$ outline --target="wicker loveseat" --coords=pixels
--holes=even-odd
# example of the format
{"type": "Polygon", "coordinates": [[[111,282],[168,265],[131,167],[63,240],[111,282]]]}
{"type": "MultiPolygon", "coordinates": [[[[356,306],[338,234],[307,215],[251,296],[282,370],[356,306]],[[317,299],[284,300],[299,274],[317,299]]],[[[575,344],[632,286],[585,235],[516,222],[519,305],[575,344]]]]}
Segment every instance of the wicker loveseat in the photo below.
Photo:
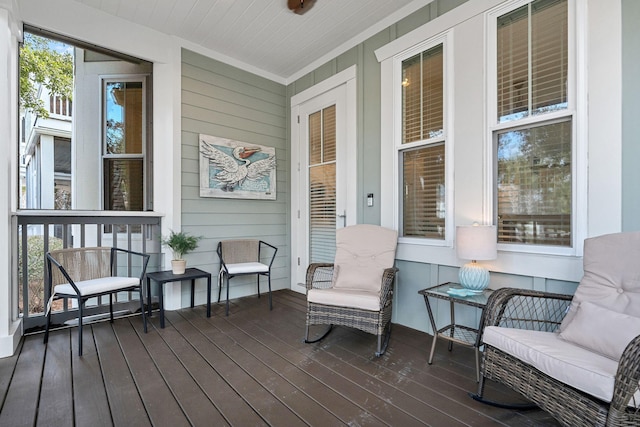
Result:
{"type": "Polygon", "coordinates": [[[493,293],[483,315],[480,342],[484,344],[482,376],[475,399],[499,406],[506,406],[488,400],[484,393],[485,379],[495,380],[514,389],[567,426],[640,426],[640,232],[613,234],[586,239],[584,253],[584,275],[574,296],[555,294],[519,289],[500,289],[493,293]]]}

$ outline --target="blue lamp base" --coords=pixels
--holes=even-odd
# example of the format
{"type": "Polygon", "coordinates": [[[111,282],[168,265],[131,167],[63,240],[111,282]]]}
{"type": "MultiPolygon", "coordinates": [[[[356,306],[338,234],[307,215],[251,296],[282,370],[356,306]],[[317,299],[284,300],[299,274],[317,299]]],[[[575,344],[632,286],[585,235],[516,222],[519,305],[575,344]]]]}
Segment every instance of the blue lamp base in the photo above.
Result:
{"type": "Polygon", "coordinates": [[[459,282],[463,287],[472,291],[480,293],[489,286],[490,275],[488,270],[474,261],[466,264],[459,269],[459,282]]]}

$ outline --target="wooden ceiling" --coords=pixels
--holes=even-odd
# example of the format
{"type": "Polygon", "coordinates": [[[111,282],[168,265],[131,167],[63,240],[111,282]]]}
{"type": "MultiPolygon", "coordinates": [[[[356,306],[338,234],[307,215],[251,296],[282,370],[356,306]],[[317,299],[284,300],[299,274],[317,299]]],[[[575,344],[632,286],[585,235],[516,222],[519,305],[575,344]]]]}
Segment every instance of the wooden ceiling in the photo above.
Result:
{"type": "Polygon", "coordinates": [[[317,0],[311,9],[302,15],[294,13],[286,6],[288,0],[74,0],[87,6],[121,18],[191,42],[218,54],[220,58],[229,58],[232,65],[248,65],[248,69],[255,68],[262,74],[286,83],[360,42],[433,0],[317,0]]]}

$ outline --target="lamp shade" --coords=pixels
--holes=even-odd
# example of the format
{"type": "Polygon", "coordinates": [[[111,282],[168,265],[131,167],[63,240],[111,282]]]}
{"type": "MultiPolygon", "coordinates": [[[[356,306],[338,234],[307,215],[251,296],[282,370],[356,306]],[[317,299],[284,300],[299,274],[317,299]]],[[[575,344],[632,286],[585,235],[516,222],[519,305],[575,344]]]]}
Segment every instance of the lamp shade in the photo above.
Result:
{"type": "Polygon", "coordinates": [[[457,226],[456,231],[456,250],[458,258],[470,260],[491,260],[497,258],[497,227],[493,225],[473,225],[469,226],[457,226]]]}

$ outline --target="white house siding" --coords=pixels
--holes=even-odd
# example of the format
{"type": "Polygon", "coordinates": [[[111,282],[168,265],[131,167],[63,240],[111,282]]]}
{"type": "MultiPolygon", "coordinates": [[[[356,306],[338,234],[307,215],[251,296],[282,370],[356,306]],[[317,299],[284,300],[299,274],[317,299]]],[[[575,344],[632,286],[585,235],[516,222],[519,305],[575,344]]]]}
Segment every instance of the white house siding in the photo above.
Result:
{"type": "MultiPolygon", "coordinates": [[[[182,53],[182,197],[182,230],[204,238],[195,252],[187,256],[189,265],[212,272],[215,279],[219,269],[219,262],[215,250],[220,239],[255,238],[263,240],[279,248],[272,269],[272,289],[286,289],[290,288],[289,243],[289,151],[286,138],[286,126],[287,122],[285,86],[191,51],[184,49],[182,53]],[[275,147],[277,164],[276,200],[259,200],[199,197],[199,133],[265,146],[275,147]]],[[[235,277],[230,283],[230,298],[256,294],[256,276],[235,277]]],[[[206,294],[204,287],[196,300],[205,301],[206,294]]],[[[261,293],[266,291],[266,279],[261,278],[261,293]]],[[[183,301],[187,301],[189,294],[186,288],[183,301]]]]}

